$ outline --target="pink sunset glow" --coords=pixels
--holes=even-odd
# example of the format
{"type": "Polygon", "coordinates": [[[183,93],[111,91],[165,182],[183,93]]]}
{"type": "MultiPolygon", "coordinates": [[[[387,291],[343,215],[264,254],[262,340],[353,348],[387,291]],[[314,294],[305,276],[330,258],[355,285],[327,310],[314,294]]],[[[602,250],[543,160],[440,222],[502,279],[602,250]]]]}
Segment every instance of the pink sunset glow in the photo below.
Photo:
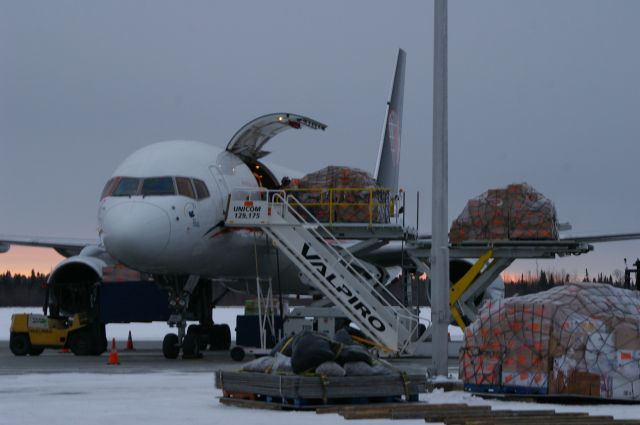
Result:
{"type": "Polygon", "coordinates": [[[47,275],[57,263],[65,258],[52,249],[46,248],[40,248],[17,246],[13,245],[7,253],[0,254],[0,273],[4,273],[8,270],[13,274],[19,273],[20,274],[29,275],[32,269],[47,275]]]}

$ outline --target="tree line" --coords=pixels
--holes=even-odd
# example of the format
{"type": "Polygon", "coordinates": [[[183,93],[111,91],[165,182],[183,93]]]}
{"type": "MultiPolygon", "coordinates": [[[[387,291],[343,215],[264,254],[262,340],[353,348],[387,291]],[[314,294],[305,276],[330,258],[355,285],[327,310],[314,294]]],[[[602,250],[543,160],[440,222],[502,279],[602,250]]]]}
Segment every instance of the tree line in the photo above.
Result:
{"type": "MultiPolygon", "coordinates": [[[[551,289],[555,286],[571,282],[597,282],[624,287],[624,274],[619,269],[608,275],[600,273],[592,277],[586,269],[583,277],[562,272],[555,272],[543,270],[534,274],[530,272],[522,273],[518,276],[510,275],[504,279],[505,283],[505,296],[524,295],[551,289]]],[[[39,306],[43,305],[47,282],[49,275],[33,271],[29,275],[19,274],[12,274],[9,270],[0,275],[0,307],[16,307],[39,306]]],[[[419,299],[421,305],[428,305],[425,291],[420,289],[424,284],[414,277],[411,282],[415,299],[419,299]]],[[[242,305],[247,296],[242,294],[231,294],[223,299],[220,305],[242,305]]],[[[400,279],[389,288],[398,298],[402,300],[402,284],[400,279]]],[[[291,305],[298,304],[295,300],[289,300],[291,305]]]]}
{"type": "Polygon", "coordinates": [[[0,307],[16,307],[39,306],[43,305],[45,296],[46,286],[48,275],[35,272],[33,269],[29,275],[25,275],[17,273],[13,275],[9,270],[0,275],[0,307]]]}
{"type": "Polygon", "coordinates": [[[521,273],[519,277],[513,277],[512,275],[504,280],[505,284],[505,297],[509,297],[517,295],[524,295],[548,290],[557,285],[562,285],[572,282],[587,282],[608,284],[620,287],[624,287],[624,275],[621,271],[617,269],[610,275],[599,273],[593,277],[586,268],[584,276],[580,278],[576,275],[571,275],[564,272],[555,272],[543,270],[534,274],[530,272],[526,273],[521,273]]]}

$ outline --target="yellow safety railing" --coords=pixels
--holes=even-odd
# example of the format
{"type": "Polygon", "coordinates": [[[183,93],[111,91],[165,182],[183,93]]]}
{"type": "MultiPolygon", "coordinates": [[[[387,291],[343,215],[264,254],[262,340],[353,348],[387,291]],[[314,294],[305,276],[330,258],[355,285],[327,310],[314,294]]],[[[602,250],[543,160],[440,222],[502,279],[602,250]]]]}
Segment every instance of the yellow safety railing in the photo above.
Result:
{"type": "Polygon", "coordinates": [[[395,217],[395,206],[393,197],[388,189],[365,187],[338,187],[336,188],[292,188],[284,189],[285,192],[296,197],[302,205],[313,213],[320,222],[327,222],[331,224],[342,222],[368,222],[370,226],[374,223],[389,223],[391,217],[395,217]],[[345,212],[358,215],[358,208],[367,207],[367,216],[365,220],[343,220],[341,216],[345,212]],[[328,215],[324,210],[328,208],[328,215]],[[349,208],[354,209],[349,212],[349,208]]]}

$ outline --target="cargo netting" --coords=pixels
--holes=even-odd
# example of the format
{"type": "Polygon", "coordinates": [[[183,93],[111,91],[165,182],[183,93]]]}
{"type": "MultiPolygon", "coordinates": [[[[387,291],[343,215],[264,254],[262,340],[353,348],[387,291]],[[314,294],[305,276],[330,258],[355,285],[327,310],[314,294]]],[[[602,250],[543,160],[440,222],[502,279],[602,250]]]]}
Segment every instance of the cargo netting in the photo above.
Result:
{"type": "Polygon", "coordinates": [[[449,236],[451,243],[457,243],[467,240],[554,240],[558,238],[556,211],[554,203],[526,183],[508,185],[506,189],[492,189],[473,199],[469,200],[463,211],[452,224],[449,236]]]}
{"type": "Polygon", "coordinates": [[[336,166],[329,166],[320,170],[306,175],[300,179],[294,179],[286,189],[300,201],[318,221],[330,223],[338,222],[361,223],[389,223],[391,212],[391,199],[389,191],[377,186],[375,179],[368,172],[355,168],[336,166]]]}
{"type": "Polygon", "coordinates": [[[587,396],[608,399],[640,400],[640,296],[638,292],[619,288],[606,284],[581,283],[564,285],[536,294],[486,302],[475,321],[466,330],[460,361],[460,377],[469,391],[587,396]]]}

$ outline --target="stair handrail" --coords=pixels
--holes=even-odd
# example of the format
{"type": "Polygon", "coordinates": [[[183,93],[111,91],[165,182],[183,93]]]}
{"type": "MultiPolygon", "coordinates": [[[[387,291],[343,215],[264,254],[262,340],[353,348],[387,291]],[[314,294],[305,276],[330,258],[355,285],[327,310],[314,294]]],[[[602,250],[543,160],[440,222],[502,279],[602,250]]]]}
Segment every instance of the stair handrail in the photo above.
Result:
{"type": "Polygon", "coordinates": [[[389,307],[395,307],[388,300],[381,296],[383,294],[354,268],[350,263],[355,262],[366,275],[380,287],[385,294],[391,297],[392,301],[396,302],[398,307],[405,311],[403,315],[392,309],[393,314],[405,317],[411,319],[419,318],[414,314],[399,300],[374,276],[369,271],[361,262],[357,257],[356,257],[347,249],[342,250],[342,253],[337,250],[329,243],[327,243],[327,237],[338,245],[340,243],[333,235],[295,196],[286,193],[283,197],[279,191],[273,194],[273,201],[280,199],[288,212],[292,214],[301,224],[311,225],[314,227],[304,227],[318,239],[321,240],[325,247],[334,255],[338,258],[346,259],[344,253],[347,256],[349,261],[342,263],[350,272],[374,294],[380,295],[379,301],[389,307]],[[296,208],[299,208],[311,218],[312,223],[305,219],[296,208]],[[317,229],[322,229],[325,234],[324,237],[317,229]],[[293,201],[295,207],[289,202],[293,201]]]}

